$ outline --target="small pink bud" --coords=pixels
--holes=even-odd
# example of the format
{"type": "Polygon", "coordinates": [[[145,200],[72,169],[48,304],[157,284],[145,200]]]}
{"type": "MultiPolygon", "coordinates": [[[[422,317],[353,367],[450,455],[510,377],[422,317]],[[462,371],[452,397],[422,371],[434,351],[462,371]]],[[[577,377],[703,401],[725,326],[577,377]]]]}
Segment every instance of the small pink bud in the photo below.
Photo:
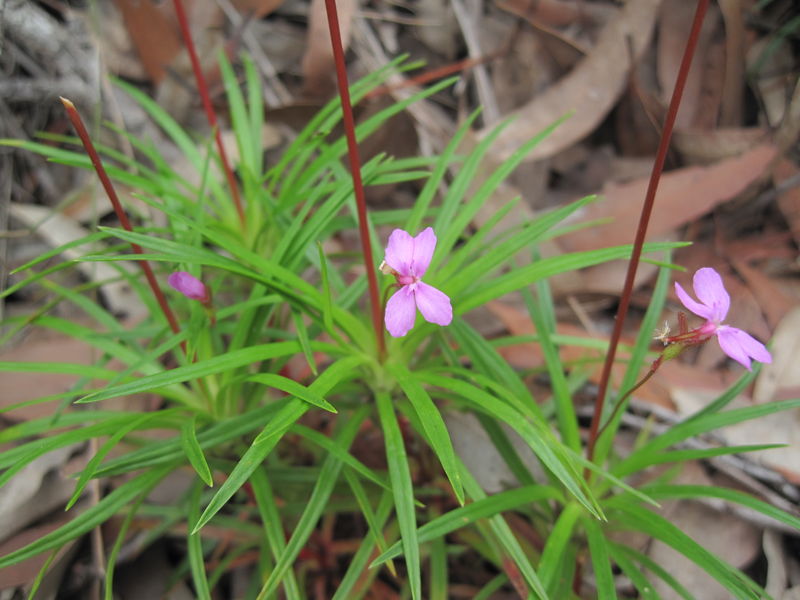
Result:
{"type": "Polygon", "coordinates": [[[169,275],[167,282],[172,288],[191,299],[198,300],[204,303],[209,302],[210,296],[206,286],[198,279],[187,272],[182,271],[178,271],[169,275]]]}

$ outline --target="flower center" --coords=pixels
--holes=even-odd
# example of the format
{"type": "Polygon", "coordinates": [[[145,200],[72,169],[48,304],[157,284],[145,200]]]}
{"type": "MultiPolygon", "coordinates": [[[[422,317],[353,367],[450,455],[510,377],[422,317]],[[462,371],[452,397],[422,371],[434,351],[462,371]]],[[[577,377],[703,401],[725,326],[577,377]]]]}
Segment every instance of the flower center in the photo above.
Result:
{"type": "Polygon", "coordinates": [[[398,283],[402,285],[411,285],[419,281],[418,277],[411,275],[400,275],[396,275],[398,283]]]}

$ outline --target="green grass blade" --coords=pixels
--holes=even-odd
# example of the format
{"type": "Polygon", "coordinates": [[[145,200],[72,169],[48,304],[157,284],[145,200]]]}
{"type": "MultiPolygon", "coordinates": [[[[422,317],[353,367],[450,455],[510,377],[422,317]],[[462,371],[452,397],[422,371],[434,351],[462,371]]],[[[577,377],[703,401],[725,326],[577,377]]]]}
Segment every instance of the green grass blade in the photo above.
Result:
{"type": "Polygon", "coordinates": [[[477,410],[482,411],[507,424],[515,430],[530,447],[545,467],[549,469],[571,494],[593,514],[600,519],[602,514],[595,500],[589,498],[579,469],[575,464],[565,463],[564,453],[560,451],[560,444],[546,428],[539,424],[532,423],[515,410],[492,395],[464,381],[424,372],[418,374],[418,378],[428,384],[441,387],[457,394],[477,410]],[[559,449],[558,454],[554,449],[559,449]]]}
{"type": "Polygon", "coordinates": [[[620,544],[612,543],[608,545],[613,558],[621,557],[625,560],[629,559],[640,563],[647,569],[652,572],[666,583],[680,596],[686,600],[695,600],[695,596],[691,593],[667,571],[646,555],[629,547],[620,544]]]}
{"type": "Polygon", "coordinates": [[[609,549],[609,545],[598,522],[593,519],[582,519],[586,532],[592,566],[594,571],[597,597],[606,600],[616,600],[617,596],[612,569],[612,564],[609,549]]]}
{"type": "Polygon", "coordinates": [[[720,487],[696,485],[660,484],[644,486],[643,491],[653,498],[659,499],[693,499],[716,498],[741,505],[761,513],[786,525],[800,532],[800,518],[775,507],[768,503],[736,490],[720,487]]]}
{"type": "MultiPolygon", "coordinates": [[[[291,537],[282,554],[278,559],[269,577],[262,587],[256,600],[266,600],[274,593],[285,575],[310,537],[329,501],[343,465],[342,461],[334,454],[330,454],[325,460],[310,496],[305,504],[305,508],[298,522],[295,526],[291,537]]],[[[366,418],[370,407],[363,406],[347,419],[335,442],[340,448],[342,453],[347,453],[349,447],[355,438],[361,425],[366,418]]]]}
{"type": "Polygon", "coordinates": [[[324,449],[330,454],[335,456],[354,471],[364,478],[385,489],[390,491],[391,489],[387,482],[381,477],[348,452],[343,451],[341,445],[334,442],[331,439],[319,432],[302,425],[296,424],[291,427],[291,432],[296,433],[324,449]]]}
{"type": "Polygon", "coordinates": [[[565,554],[572,540],[575,527],[581,514],[581,507],[575,503],[570,503],[565,506],[549,534],[539,563],[538,573],[544,587],[551,593],[556,589],[563,587],[563,582],[557,582],[557,576],[565,559],[565,554]]]}
{"type": "Polygon", "coordinates": [[[438,458],[450,482],[458,502],[463,505],[464,501],[464,493],[452,443],[446,426],[440,412],[428,394],[405,366],[396,364],[388,368],[389,372],[394,375],[397,381],[416,412],[431,446],[438,458]]]}
{"type": "Polygon", "coordinates": [[[249,347],[230,352],[164,372],[140,378],[134,381],[104,389],[88,395],[80,400],[81,403],[95,402],[115,397],[148,391],[201,378],[206,376],[220,373],[269,359],[292,355],[300,351],[300,345],[296,342],[280,342],[249,347]]]}
{"type": "Polygon", "coordinates": [[[181,430],[181,446],[189,462],[202,481],[209,487],[213,487],[213,477],[202,449],[197,441],[196,428],[197,422],[196,417],[183,423],[181,430]]]}
{"type": "Polygon", "coordinates": [[[720,413],[711,413],[695,418],[691,418],[674,426],[664,433],[654,438],[622,461],[612,469],[612,473],[620,478],[647,467],[655,454],[668,447],[683,441],[691,437],[727,426],[779,412],[794,409],[800,407],[800,399],[752,406],[732,410],[720,413]]]}
{"type": "MultiPolygon", "coordinates": [[[[497,540],[524,578],[536,598],[547,600],[549,596],[537,574],[508,525],[501,515],[497,514],[489,519],[489,525],[497,540]]],[[[467,494],[476,502],[487,498],[486,494],[474,478],[462,464],[462,478],[467,494]]]]}
{"type": "MultiPolygon", "coordinates": [[[[274,560],[277,561],[284,552],[286,545],[286,541],[281,518],[269,480],[263,467],[255,470],[250,479],[267,541],[274,560]]],[[[283,578],[284,589],[289,600],[298,600],[302,598],[297,581],[292,571],[288,570],[283,578]]]]}
{"type": "MultiPolygon", "coordinates": [[[[485,496],[466,505],[452,510],[430,521],[418,529],[418,540],[420,544],[441,538],[480,519],[490,518],[503,512],[523,506],[537,503],[543,500],[555,500],[560,499],[561,494],[550,486],[532,485],[498,493],[491,496],[485,496]]],[[[372,562],[371,567],[377,566],[402,554],[403,550],[402,544],[398,541],[372,562]]]]}
{"type": "Polygon", "coordinates": [[[422,600],[420,561],[420,551],[417,533],[413,485],[405,448],[390,396],[384,392],[376,392],[376,403],[385,440],[386,454],[396,510],[400,529],[412,600],[422,600]]]}
{"type": "Polygon", "coordinates": [[[247,381],[263,384],[265,386],[277,389],[317,407],[335,414],[338,410],[332,405],[320,395],[315,393],[307,387],[289,378],[274,374],[259,374],[247,378],[247,381]]]}
{"type": "Polygon", "coordinates": [[[301,417],[309,408],[309,404],[293,398],[268,422],[254,442],[250,445],[227,478],[214,495],[195,526],[193,533],[197,532],[214,517],[214,516],[240,488],[271,452],[291,425],[301,417]]]}
{"type": "MultiPolygon", "coordinates": [[[[365,537],[359,548],[350,561],[346,572],[331,600],[356,600],[363,596],[373,578],[377,576],[378,570],[367,570],[367,564],[373,552],[376,542],[369,537],[365,537]],[[355,588],[360,585],[360,589],[355,588]]],[[[384,493],[379,503],[375,516],[376,528],[381,529],[388,518],[393,506],[393,499],[391,493],[384,493]]]]}
{"type": "Polygon", "coordinates": [[[41,536],[29,544],[11,552],[0,558],[0,568],[4,568],[28,559],[38,554],[58,548],[104,523],[138,495],[145,493],[154,487],[176,465],[170,465],[146,472],[122,484],[103,498],[99,502],[54,531],[41,536]]]}
{"type": "Polygon", "coordinates": [[[757,600],[762,597],[760,588],[742,573],[729,565],[707,550],[663,517],[653,512],[631,504],[627,504],[614,512],[613,522],[621,529],[640,531],[663,542],[682,554],[702,568],[727,589],[737,598],[757,600]]]}
{"type": "Polygon", "coordinates": [[[193,532],[193,528],[199,518],[200,510],[201,486],[195,484],[193,492],[190,496],[189,505],[188,523],[189,527],[188,532],[187,546],[190,569],[194,585],[195,597],[199,600],[211,600],[211,593],[207,576],[205,570],[205,563],[202,545],[202,539],[199,533],[193,532]]]}

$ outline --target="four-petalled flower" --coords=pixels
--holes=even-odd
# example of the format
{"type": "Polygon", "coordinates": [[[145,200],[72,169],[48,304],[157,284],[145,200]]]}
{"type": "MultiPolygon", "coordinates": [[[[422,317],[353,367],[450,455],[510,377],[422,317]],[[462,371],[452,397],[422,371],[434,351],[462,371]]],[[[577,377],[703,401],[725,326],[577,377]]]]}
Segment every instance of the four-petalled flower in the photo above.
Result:
{"type": "Polygon", "coordinates": [[[404,337],[414,325],[417,307],[427,322],[445,326],[452,322],[452,309],[449,297],[439,290],[421,281],[432,259],[437,240],[432,228],[428,227],[415,237],[403,230],[395,229],[390,236],[386,250],[384,262],[390,269],[382,271],[394,275],[400,287],[387,302],[385,312],[385,325],[392,337],[404,337]]]}
{"type": "Polygon", "coordinates": [[[751,358],[764,363],[771,363],[772,359],[771,355],[764,345],[744,331],[737,328],[722,324],[730,308],[730,297],[725,288],[721,276],[712,268],[701,268],[695,274],[693,280],[693,288],[699,302],[692,299],[679,283],[675,282],[675,291],[683,305],[690,311],[707,320],[701,327],[693,331],[695,343],[699,343],[708,339],[712,336],[716,336],[723,351],[731,358],[751,371],[751,358]]]}
{"type": "Polygon", "coordinates": [[[210,295],[206,287],[203,282],[187,272],[183,271],[178,271],[169,275],[167,282],[171,287],[185,296],[190,299],[198,300],[206,305],[210,300],[210,295]]]}

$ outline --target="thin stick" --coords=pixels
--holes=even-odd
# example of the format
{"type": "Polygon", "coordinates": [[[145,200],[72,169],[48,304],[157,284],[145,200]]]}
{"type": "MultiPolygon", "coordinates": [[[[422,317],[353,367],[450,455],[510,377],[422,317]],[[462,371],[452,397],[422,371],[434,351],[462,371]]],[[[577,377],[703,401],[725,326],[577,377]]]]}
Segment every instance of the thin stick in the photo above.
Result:
{"type": "MultiPolygon", "coordinates": [[[[98,154],[84,125],[79,113],[71,101],[62,97],[60,99],[66,110],[67,114],[81,141],[110,200],[118,219],[125,230],[132,233],[133,229],[127,215],[105,170],[98,154]]],[[[142,259],[140,263],[152,292],[168,322],[173,332],[177,334],[180,330],[177,320],[171,310],[163,293],[158,284],[148,261],[142,259]]],[[[143,250],[138,244],[130,243],[136,254],[144,254],[143,250]]]]}
{"type": "Polygon", "coordinates": [[[593,460],[601,420],[612,367],[632,293],[634,280],[640,259],[645,238],[655,200],[655,196],[665,161],[675,121],[693,56],[695,52],[702,24],[709,5],[709,0],[698,0],[696,12],[666,116],[659,145],[648,186],[643,206],[616,318],[603,368],[590,429],[587,451],[588,460],[593,460]]]}
{"type": "Polygon", "coordinates": [[[334,0],[325,0],[326,9],[343,115],[343,121],[348,147],[348,154],[353,182],[358,215],[360,237],[368,281],[372,319],[378,347],[379,356],[383,357],[385,353],[385,343],[381,302],[367,219],[367,209],[361,173],[361,163],[358,151],[352,107],[349,92],[345,62],[337,11],[334,0]]]}
{"type": "Polygon", "coordinates": [[[245,225],[245,215],[235,178],[222,142],[221,133],[216,115],[211,102],[207,85],[192,38],[182,0],[173,0],[181,32],[189,54],[198,89],[207,119],[214,133],[216,143],[224,171],[243,230],[245,225]]]}

